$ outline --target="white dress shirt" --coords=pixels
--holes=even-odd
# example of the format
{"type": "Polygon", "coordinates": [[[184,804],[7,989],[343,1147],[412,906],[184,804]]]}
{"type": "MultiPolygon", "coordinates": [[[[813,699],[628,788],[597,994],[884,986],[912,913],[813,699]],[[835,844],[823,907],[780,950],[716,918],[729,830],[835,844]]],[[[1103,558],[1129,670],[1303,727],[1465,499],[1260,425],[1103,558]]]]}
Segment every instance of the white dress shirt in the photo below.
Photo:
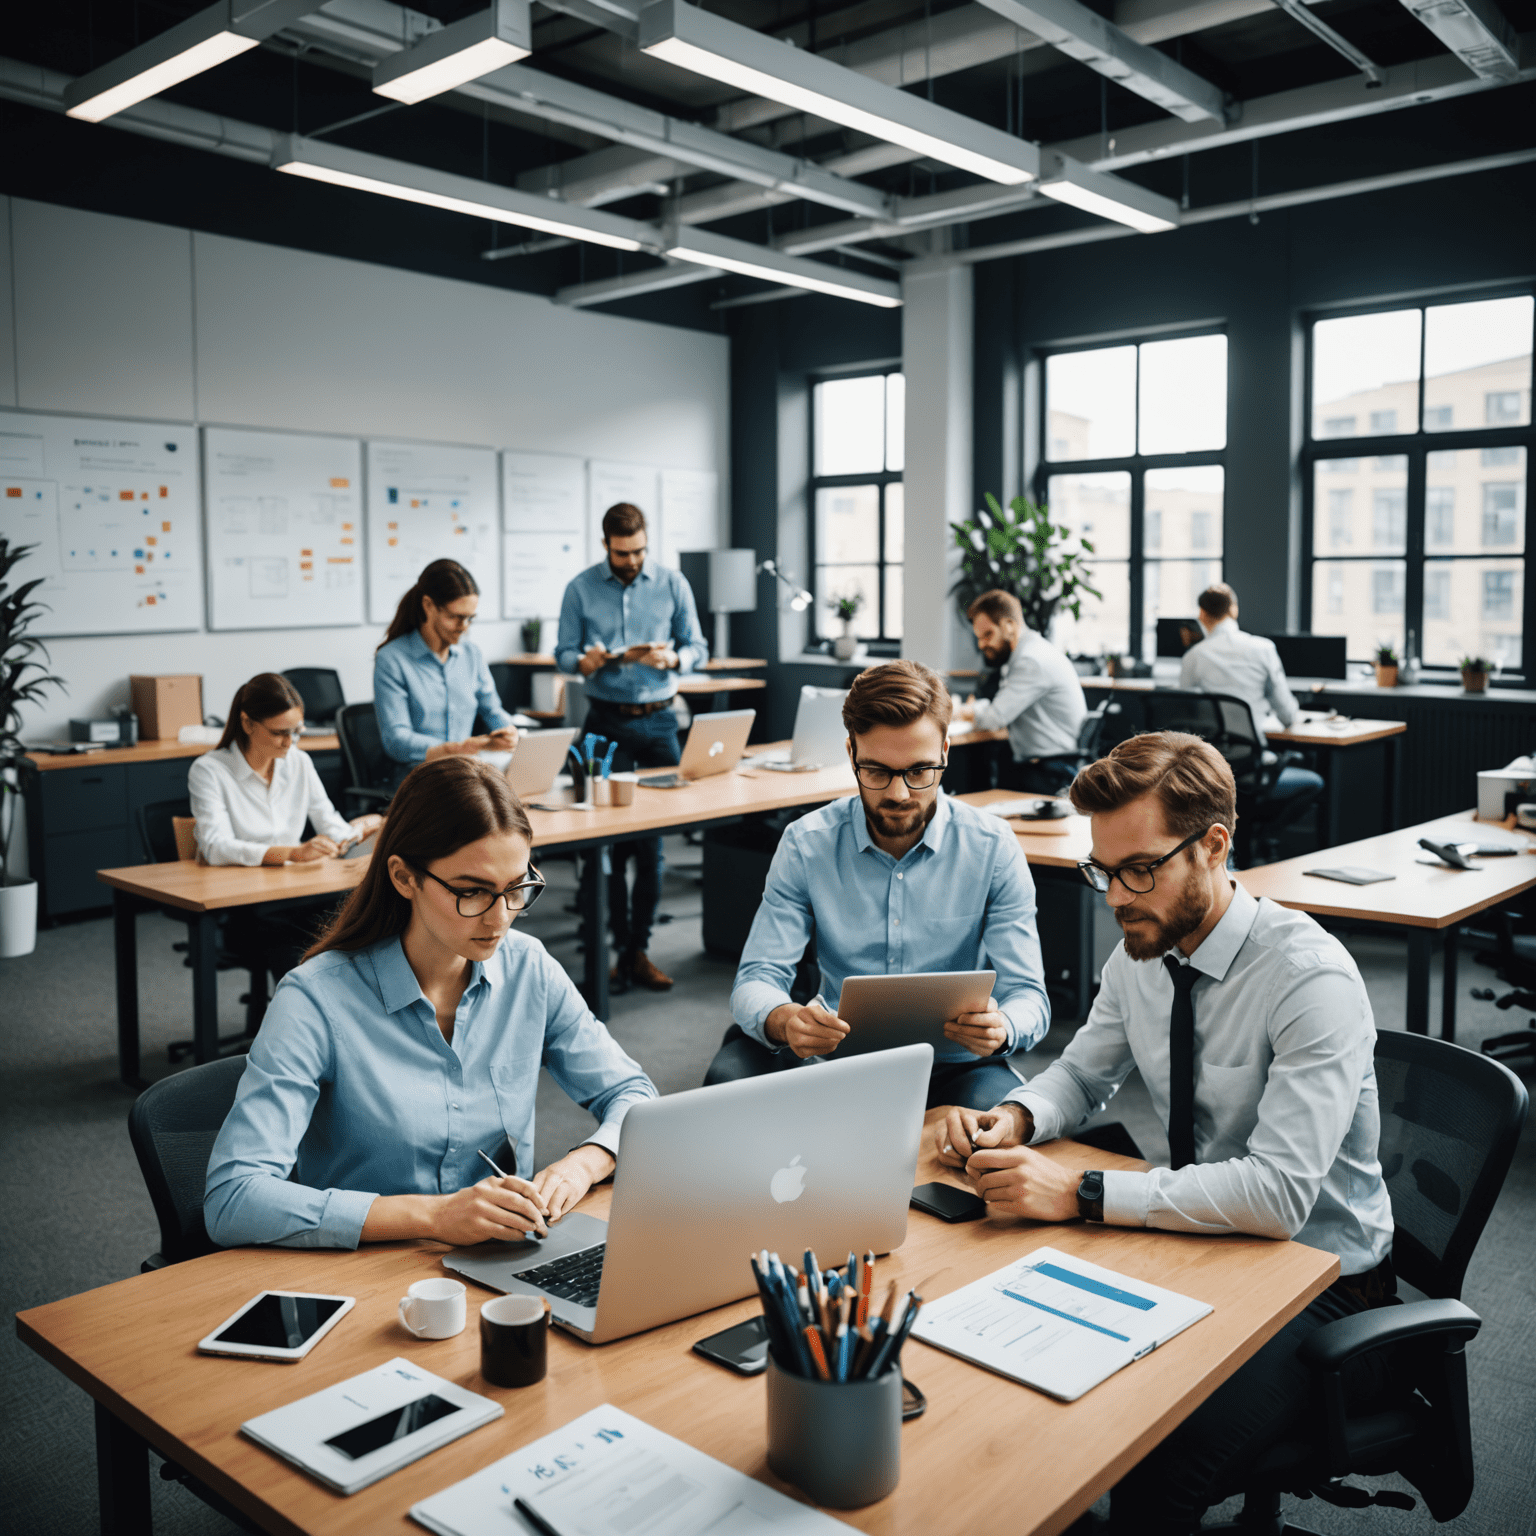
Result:
{"type": "MultiPolygon", "coordinates": [[[[1253,897],[1237,884],[1228,909],[1188,962],[1202,975],[1192,989],[1195,1024],[1194,1162],[1181,1169],[1105,1172],[1104,1221],[1203,1234],[1238,1232],[1298,1241],[1338,1255],[1344,1276],[1373,1269],[1391,1248],[1393,1217],[1378,1158],[1380,1120],[1373,1054],[1377,1031],[1364,983],[1348,951],[1308,916],[1253,897]]],[[[1162,960],[1133,962],[1119,945],[1104,965],[1102,986],[1089,1017],[1057,1062],[1010,1095],[1033,1115],[1035,1143],[1069,1135],[1110,1099],[1134,1067],[1139,1069],[1160,1119],[1168,1125],[1172,983],[1162,960]]]]}
{"type": "Polygon", "coordinates": [[[260,865],[269,846],[299,844],[307,819],[317,833],[339,841],[353,835],[351,825],[337,813],[327,795],[309,754],[296,745],[275,761],[270,786],[251,768],[237,742],[206,753],[194,761],[187,776],[197,842],[202,857],[211,865],[260,865]]]}
{"type": "Polygon", "coordinates": [[[1214,627],[1208,637],[1192,646],[1181,659],[1180,688],[1239,697],[1249,704],[1262,741],[1264,721],[1270,711],[1287,727],[1297,718],[1298,704],[1287,683],[1275,644],[1268,639],[1243,632],[1234,618],[1226,618],[1214,627]]]}
{"type": "Polygon", "coordinates": [[[993,699],[975,703],[974,728],[978,730],[1007,729],[1013,759],[1021,761],[1076,752],[1079,731],[1088,710],[1080,679],[1065,654],[1042,635],[1026,627],[1003,669],[1001,686],[993,699]]]}

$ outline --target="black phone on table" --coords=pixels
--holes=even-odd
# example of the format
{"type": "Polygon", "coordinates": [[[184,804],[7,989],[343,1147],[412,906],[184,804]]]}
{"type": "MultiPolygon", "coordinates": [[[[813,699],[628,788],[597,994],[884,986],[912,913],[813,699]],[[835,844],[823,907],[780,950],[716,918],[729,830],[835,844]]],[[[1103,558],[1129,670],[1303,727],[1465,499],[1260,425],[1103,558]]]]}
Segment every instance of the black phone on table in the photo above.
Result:
{"type": "Polygon", "coordinates": [[[946,1183],[936,1182],[915,1187],[910,1198],[912,1205],[949,1223],[956,1223],[976,1219],[985,1214],[985,1202],[974,1194],[946,1183]]]}
{"type": "Polygon", "coordinates": [[[767,1366],[768,1339],[763,1317],[759,1314],[742,1323],[700,1340],[693,1345],[693,1351],[739,1374],[749,1376],[760,1374],[767,1366]]]}

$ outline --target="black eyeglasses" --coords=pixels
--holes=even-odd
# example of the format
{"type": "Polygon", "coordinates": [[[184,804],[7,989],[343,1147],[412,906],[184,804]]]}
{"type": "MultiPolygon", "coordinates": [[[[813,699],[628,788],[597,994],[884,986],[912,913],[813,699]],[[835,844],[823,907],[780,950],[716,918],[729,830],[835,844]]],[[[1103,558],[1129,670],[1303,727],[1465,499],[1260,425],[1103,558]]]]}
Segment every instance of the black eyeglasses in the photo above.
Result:
{"type": "Polygon", "coordinates": [[[1207,828],[1187,838],[1166,854],[1148,863],[1124,865],[1112,870],[1107,869],[1091,860],[1080,861],[1077,866],[1085,881],[1096,891],[1102,894],[1108,893],[1115,878],[1119,878],[1127,891],[1136,894],[1148,894],[1155,888],[1155,871],[1177,855],[1207,835],[1211,828],[1207,828]]]}
{"type": "Polygon", "coordinates": [[[938,782],[947,766],[947,760],[938,764],[927,764],[915,765],[905,770],[895,770],[876,764],[854,763],[857,780],[866,787],[877,790],[888,788],[894,777],[900,776],[909,789],[919,790],[931,787],[938,782]]]}
{"type": "Polygon", "coordinates": [[[534,870],[525,879],[500,892],[480,890],[466,891],[457,889],[429,871],[418,871],[440,884],[454,896],[458,915],[467,918],[479,917],[490,911],[498,900],[505,900],[511,913],[521,913],[531,907],[545,887],[545,880],[534,870]]]}

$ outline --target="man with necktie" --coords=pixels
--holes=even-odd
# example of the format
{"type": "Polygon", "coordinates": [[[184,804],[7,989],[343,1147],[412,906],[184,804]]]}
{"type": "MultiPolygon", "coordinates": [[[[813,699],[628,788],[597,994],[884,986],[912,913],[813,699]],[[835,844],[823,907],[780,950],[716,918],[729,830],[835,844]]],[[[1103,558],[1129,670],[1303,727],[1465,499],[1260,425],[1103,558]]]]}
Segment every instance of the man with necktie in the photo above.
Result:
{"type": "MultiPolygon", "coordinates": [[[[1385,1302],[1396,1292],[1390,1258],[1393,1218],[1378,1159],[1379,1111],[1373,1061],[1376,1027],[1361,975],[1344,946],[1306,915],[1251,897],[1225,867],[1235,822],[1235,787],[1227,762],[1199,737],[1171,732],[1135,736],[1077,775],[1070,792],[1074,807],[1092,818],[1092,853],[1078,868],[1113,910],[1124,939],[1103,966],[1102,986],[1086,1021],[1057,1062],[981,1115],[957,1108],[936,1128],[941,1156],[965,1169],[992,1212],[1047,1221],[1084,1220],[1202,1234],[1242,1233],[1296,1240],[1338,1255],[1342,1275],[1124,1478],[1112,1495],[1114,1530],[1144,1536],[1185,1536],[1234,1475],[1306,1413],[1313,1383],[1295,1356],[1305,1336],[1326,1323],[1385,1302]],[[1170,1165],[1144,1171],[1066,1171],[1031,1148],[1033,1144],[1071,1135],[1115,1093],[1134,1067],[1138,1069],[1169,1136],[1170,1165]]],[[[1367,1395],[1375,1384],[1367,1369],[1350,1389],[1367,1395]]]]}

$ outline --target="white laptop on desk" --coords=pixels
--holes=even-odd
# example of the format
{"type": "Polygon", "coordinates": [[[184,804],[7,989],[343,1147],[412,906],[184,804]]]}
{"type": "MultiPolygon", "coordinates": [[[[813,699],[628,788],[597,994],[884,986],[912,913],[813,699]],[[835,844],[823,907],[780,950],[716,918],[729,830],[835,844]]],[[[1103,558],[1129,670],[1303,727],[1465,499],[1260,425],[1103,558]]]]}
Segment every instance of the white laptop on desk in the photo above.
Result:
{"type": "Polygon", "coordinates": [[[841,716],[848,690],[820,688],[804,684],[800,693],[791,745],[787,752],[780,751],[748,759],[746,766],[781,772],[808,772],[846,762],[847,731],[841,716]]]}
{"type": "Polygon", "coordinates": [[[625,1118],[609,1221],[574,1213],[555,1224],[546,1240],[459,1248],[442,1256],[445,1267],[495,1291],[546,1296],[555,1322],[591,1343],[603,1343],[735,1301],[755,1290],[747,1255],[764,1247],[798,1263],[806,1248],[841,1260],[849,1251],[887,1253],[904,1241],[933,1053],[928,1045],[913,1046],[674,1094],[635,1105],[625,1118]]]}
{"type": "Polygon", "coordinates": [[[681,788],[699,779],[733,771],[741,760],[756,712],[749,709],[695,715],[677,771],[639,777],[640,786],[650,788],[681,788]]]}
{"type": "Polygon", "coordinates": [[[529,732],[521,735],[515,752],[485,752],[478,755],[503,771],[510,787],[521,799],[548,794],[565,764],[567,750],[578,733],[574,728],[562,728],[529,732]]]}

